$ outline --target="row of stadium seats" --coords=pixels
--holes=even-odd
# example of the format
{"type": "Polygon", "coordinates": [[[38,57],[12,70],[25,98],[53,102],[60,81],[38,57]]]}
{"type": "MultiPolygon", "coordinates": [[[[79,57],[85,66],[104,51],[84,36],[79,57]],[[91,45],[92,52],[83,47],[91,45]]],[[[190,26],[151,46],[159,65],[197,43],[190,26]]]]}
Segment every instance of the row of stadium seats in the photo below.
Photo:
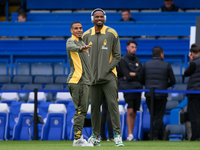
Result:
{"type": "MultiPolygon", "coordinates": [[[[163,23],[161,24],[176,23],[174,22],[181,23],[195,23],[197,15],[198,16],[199,16],[199,12],[132,12],[131,15],[136,21],[131,23],[134,23],[132,24],[143,23],[151,23],[158,24],[163,23]]],[[[28,14],[27,12],[27,17],[26,21],[29,22],[70,22],[70,23],[74,21],[87,22],[91,23],[91,13],[89,12],[78,12],[58,13],[37,13],[29,12],[28,14]]],[[[106,15],[107,22],[118,22],[121,18],[121,12],[107,12],[106,15]]],[[[13,22],[17,20],[18,14],[17,12],[13,12],[15,13],[11,13],[11,21],[13,21],[13,22]]]]}
{"type": "MultiPolygon", "coordinates": [[[[6,82],[6,77],[10,79],[10,76],[4,76],[2,75],[0,76],[1,90],[5,91],[8,90],[21,90],[20,94],[19,95],[19,100],[24,101],[28,101],[27,93],[26,96],[23,91],[24,90],[32,90],[32,91],[36,88],[39,90],[68,90],[67,83],[66,85],[67,77],[68,76],[57,76],[55,79],[55,83],[53,83],[53,76],[35,76],[34,81],[34,83],[30,82],[32,81],[32,76],[27,76],[21,75],[23,76],[17,75],[19,76],[14,76],[13,81],[12,83],[6,82]],[[51,81],[52,82],[47,82],[47,81],[51,81]]],[[[188,79],[189,78],[185,78],[183,82],[183,77],[180,75],[176,75],[176,83],[174,87],[169,89],[170,90],[186,90],[188,79]]],[[[170,93],[169,95],[169,99],[178,100],[178,101],[182,101],[185,97],[182,93],[170,93]]],[[[46,92],[47,101],[55,101],[55,93],[52,93],[46,92]]]]}
{"type": "MultiPolygon", "coordinates": [[[[6,75],[10,74],[12,77],[14,74],[19,75],[64,75],[69,73],[69,66],[67,58],[66,45],[66,40],[62,39],[63,40],[38,40],[0,40],[0,55],[5,56],[1,59],[0,68],[0,75],[6,75]]],[[[165,60],[173,64],[175,74],[182,74],[182,70],[187,67],[188,63],[189,39],[134,39],[138,44],[137,56],[143,63],[151,59],[152,59],[152,47],[159,46],[163,47],[165,54],[165,60]]],[[[120,39],[121,49],[122,49],[121,53],[123,56],[126,52],[126,42],[132,39],[120,39]]]]}
{"type": "MultiPolygon", "coordinates": [[[[65,73],[65,67],[63,63],[61,62],[50,63],[44,62],[34,62],[30,63],[26,62],[19,62],[16,67],[15,70],[17,75],[64,75],[65,73]]],[[[0,65],[0,71],[1,71],[0,75],[7,75],[9,71],[9,64],[7,63],[1,62],[0,65]]]]}
{"type": "Polygon", "coordinates": [[[11,81],[11,76],[9,75],[0,75],[0,84],[6,84],[4,83],[8,84],[10,83],[17,84],[33,84],[31,83],[38,84],[54,84],[52,83],[59,84],[66,84],[67,82],[67,76],[63,75],[55,76],[55,77],[52,75],[37,75],[33,76],[31,75],[15,75],[11,81]]]}
{"type": "MultiPolygon", "coordinates": [[[[73,116],[75,109],[72,101],[68,101],[68,102],[64,104],[46,103],[42,103],[38,105],[39,111],[38,113],[42,118],[45,124],[43,125],[38,124],[38,135],[39,139],[44,140],[73,140],[73,116]]],[[[0,103],[0,119],[1,121],[0,126],[2,130],[0,130],[0,140],[33,140],[33,119],[31,116],[34,111],[34,105],[26,103],[14,102],[9,108],[6,104],[0,103]]],[[[145,101],[142,101],[142,111],[138,111],[137,113],[135,125],[133,133],[135,140],[143,140],[143,133],[150,133],[150,117],[145,101]]],[[[121,132],[123,140],[126,140],[127,135],[126,116],[126,110],[123,105],[119,105],[120,116],[121,124],[122,131],[121,132]]],[[[91,135],[92,131],[91,126],[84,126],[83,134],[86,139],[91,135]]],[[[165,125],[169,124],[169,114],[166,113],[163,120],[165,125]]],[[[87,119],[90,119],[90,106],[88,112],[87,119]]],[[[182,138],[183,139],[185,138],[185,134],[182,138]]]]}
{"type": "MultiPolygon", "coordinates": [[[[57,56],[57,59],[61,58],[65,60],[64,62],[60,61],[60,64],[58,62],[58,64],[51,62],[52,63],[52,67],[57,67],[60,65],[63,65],[67,58],[66,45],[66,40],[58,40],[54,39],[50,40],[43,40],[39,39],[41,40],[0,40],[0,53],[5,55],[8,53],[14,55],[16,59],[16,63],[23,63],[23,59],[17,58],[17,54],[32,55],[36,58],[40,56],[41,54],[45,55],[48,59],[47,54],[57,56]]],[[[138,44],[138,49],[137,54],[141,56],[142,54],[145,55],[151,55],[151,52],[152,48],[159,45],[159,46],[163,47],[164,51],[165,51],[165,55],[178,55],[183,56],[183,58],[188,54],[189,46],[189,39],[134,39],[138,44]]],[[[125,39],[121,38],[120,40],[121,48],[121,53],[123,56],[126,52],[126,43],[130,40],[132,39],[129,38],[125,39]]],[[[33,58],[32,58],[28,61],[34,60],[33,58]]],[[[34,65],[34,61],[33,61],[32,64],[29,65],[34,65]]],[[[35,64],[38,68],[39,64],[35,64]]],[[[48,66],[48,61],[47,64],[48,66]]]]}
{"type": "MultiPolygon", "coordinates": [[[[52,83],[59,84],[66,84],[67,82],[67,77],[69,76],[63,75],[55,76],[55,78],[51,75],[15,75],[11,81],[11,75],[0,75],[0,84],[10,83],[19,84],[33,84],[31,83],[40,84],[54,84],[52,83]]],[[[189,79],[190,78],[185,77],[181,75],[175,75],[176,80],[176,84],[187,84],[189,79]]],[[[5,88],[4,89],[5,91],[5,88]]]]}
{"type": "MultiPolygon", "coordinates": [[[[5,91],[0,94],[1,100],[4,100],[6,103],[6,100],[10,100],[9,103],[13,102],[13,100],[18,101],[23,101],[28,102],[26,101],[30,100],[29,95],[30,92],[33,92],[34,89],[42,90],[46,90],[46,91],[42,98],[38,100],[49,101],[55,101],[56,99],[60,99],[57,97],[60,97],[57,92],[62,91],[68,91],[68,88],[66,84],[46,84],[43,88],[43,85],[41,84],[24,84],[22,87],[21,84],[4,84],[1,89],[1,90],[5,91]],[[7,98],[4,96],[2,99],[3,94],[7,91],[9,91],[14,92],[14,96],[11,95],[13,94],[8,93],[11,97],[16,97],[13,99],[9,97],[7,98]],[[58,91],[51,93],[53,92],[48,92],[48,90],[56,90],[58,91]],[[28,90],[28,94],[27,92],[24,92],[28,90]],[[18,93],[16,93],[17,90],[18,93]]],[[[69,94],[67,93],[65,98],[67,99],[69,98],[67,98],[69,94]]],[[[61,92],[60,95],[62,94],[61,92]]],[[[6,96],[8,96],[7,94],[6,96]]]]}
{"type": "MultiPolygon", "coordinates": [[[[131,22],[109,22],[105,24],[105,25],[109,26],[115,29],[120,37],[134,37],[149,36],[158,37],[163,36],[182,37],[189,37],[190,33],[190,28],[191,26],[195,26],[195,23],[185,22],[187,23],[176,23],[156,24],[150,23],[152,24],[142,23],[134,24],[131,22]]],[[[50,22],[0,22],[0,28],[3,30],[0,30],[0,35],[10,37],[70,37],[71,35],[70,28],[71,22],[56,22],[58,23],[50,22]]],[[[82,22],[83,28],[84,32],[93,26],[93,24],[85,22],[87,23],[82,22]]]]}
{"type": "MultiPolygon", "coordinates": [[[[92,9],[96,8],[109,9],[113,9],[117,10],[122,9],[158,9],[162,6],[164,5],[163,0],[154,0],[150,1],[146,0],[134,1],[130,1],[112,0],[108,1],[104,0],[103,1],[94,3],[92,0],[87,0],[87,2],[85,4],[84,2],[80,0],[74,1],[59,0],[59,3],[54,1],[55,0],[42,0],[44,1],[37,0],[31,1],[33,0],[27,0],[26,3],[26,8],[29,9],[33,9],[38,10],[36,9],[43,10],[45,9],[50,10],[69,10],[92,9]]],[[[176,5],[182,8],[183,9],[192,9],[200,8],[200,2],[197,0],[193,0],[187,1],[189,0],[184,0],[178,1],[180,0],[174,0],[175,5],[176,5]]]]}

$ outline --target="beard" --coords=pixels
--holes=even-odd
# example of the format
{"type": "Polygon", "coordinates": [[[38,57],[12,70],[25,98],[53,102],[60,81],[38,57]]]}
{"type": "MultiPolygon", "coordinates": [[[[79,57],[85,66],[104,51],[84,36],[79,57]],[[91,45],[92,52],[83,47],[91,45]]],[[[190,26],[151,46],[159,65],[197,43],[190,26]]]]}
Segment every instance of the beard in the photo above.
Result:
{"type": "Polygon", "coordinates": [[[103,24],[96,24],[97,27],[103,27],[103,24]]]}

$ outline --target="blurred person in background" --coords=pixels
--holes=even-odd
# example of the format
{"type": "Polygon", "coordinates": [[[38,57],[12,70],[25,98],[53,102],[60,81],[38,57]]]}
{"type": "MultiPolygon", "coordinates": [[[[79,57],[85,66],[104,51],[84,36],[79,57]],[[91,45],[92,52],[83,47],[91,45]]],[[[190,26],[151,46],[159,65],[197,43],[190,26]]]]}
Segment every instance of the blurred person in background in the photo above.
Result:
{"type": "Polygon", "coordinates": [[[172,0],[164,0],[164,6],[161,7],[161,11],[164,12],[174,12],[181,11],[181,10],[178,6],[174,5],[174,1],[172,0]]]}
{"type": "Polygon", "coordinates": [[[135,19],[131,18],[131,15],[130,10],[126,9],[125,9],[121,11],[122,20],[121,18],[120,21],[137,21],[135,19]]]}
{"type": "Polygon", "coordinates": [[[26,22],[27,15],[25,11],[19,10],[18,15],[18,20],[16,21],[21,22],[26,22]]]}
{"type": "MultiPolygon", "coordinates": [[[[198,45],[194,44],[193,43],[190,49],[190,54],[188,55],[191,62],[190,61],[189,67],[185,70],[184,75],[186,77],[190,77],[188,82],[187,89],[188,90],[196,90],[200,91],[200,48],[198,45]]],[[[199,141],[200,139],[200,108],[199,110],[200,102],[200,94],[187,94],[188,100],[188,109],[189,119],[191,123],[192,131],[192,136],[191,140],[199,141]]]]}
{"type": "MultiPolygon", "coordinates": [[[[162,48],[162,47],[157,46],[153,48],[152,53],[153,58],[149,61],[144,64],[141,70],[139,80],[145,87],[145,89],[151,89],[153,88],[159,90],[166,90],[170,87],[174,85],[176,82],[175,78],[174,73],[170,64],[169,63],[164,61],[164,52],[162,48]]],[[[153,106],[154,106],[153,112],[154,115],[153,120],[154,124],[153,129],[153,140],[159,140],[159,134],[162,133],[163,135],[162,140],[168,140],[170,132],[170,131],[165,129],[165,127],[163,123],[163,119],[165,112],[166,105],[167,101],[168,93],[155,93],[153,106]]],[[[152,115],[151,102],[151,96],[150,92],[145,92],[145,94],[147,106],[151,115],[152,115]]]]}
{"type": "MultiPolygon", "coordinates": [[[[137,42],[133,40],[131,40],[127,42],[127,48],[126,46],[127,51],[125,55],[122,58],[117,68],[118,69],[119,83],[119,88],[120,90],[133,89],[142,89],[142,86],[140,82],[139,81],[139,74],[142,67],[142,63],[140,61],[136,56],[137,46],[137,42]]],[[[134,140],[133,133],[135,122],[136,114],[137,110],[139,110],[141,102],[141,94],[140,92],[138,93],[124,93],[125,102],[128,104],[127,109],[127,120],[128,134],[127,141],[132,141],[134,140]]]]}

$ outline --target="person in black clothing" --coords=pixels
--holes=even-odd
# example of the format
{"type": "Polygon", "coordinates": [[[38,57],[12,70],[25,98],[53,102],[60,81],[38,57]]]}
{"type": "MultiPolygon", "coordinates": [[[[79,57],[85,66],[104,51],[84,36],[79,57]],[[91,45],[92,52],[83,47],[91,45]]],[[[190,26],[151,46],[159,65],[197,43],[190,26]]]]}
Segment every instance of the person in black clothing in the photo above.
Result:
{"type": "MultiPolygon", "coordinates": [[[[153,59],[145,63],[141,70],[140,75],[140,79],[139,79],[142,84],[145,85],[145,89],[151,89],[151,88],[163,90],[167,90],[168,87],[170,87],[175,84],[175,77],[172,69],[169,63],[168,63],[163,60],[164,58],[164,53],[162,48],[157,46],[155,47],[154,47],[152,52],[153,58],[153,59]]],[[[167,140],[170,133],[170,131],[165,129],[163,122],[163,117],[165,113],[165,109],[167,101],[168,94],[166,93],[155,93],[154,102],[154,115],[153,140],[159,140],[158,136],[160,132],[163,133],[163,140],[167,140]]],[[[146,101],[148,109],[150,110],[150,115],[151,113],[151,109],[150,105],[151,97],[150,92],[145,92],[146,101]]]]}
{"type": "MultiPolygon", "coordinates": [[[[125,55],[121,58],[118,69],[118,74],[121,74],[121,77],[119,77],[119,89],[142,89],[142,86],[138,80],[139,73],[141,69],[142,65],[142,64],[135,54],[137,49],[137,42],[133,40],[131,40],[127,42],[127,51],[125,55]]],[[[124,97],[127,104],[128,104],[127,111],[127,118],[128,134],[127,141],[131,141],[135,138],[133,136],[133,132],[135,121],[136,115],[136,111],[139,110],[141,101],[141,93],[124,93],[124,97]]]]}
{"type": "Polygon", "coordinates": [[[195,119],[194,111],[191,105],[191,103],[192,102],[188,101],[187,108],[187,114],[188,120],[191,124],[191,131],[192,135],[189,140],[194,141],[199,140],[199,135],[197,131],[198,131],[197,126],[196,117],[195,119]]]}
{"type": "MultiPolygon", "coordinates": [[[[189,67],[185,70],[184,75],[185,76],[187,77],[190,76],[187,87],[187,90],[200,90],[200,47],[199,47],[195,44],[194,43],[191,47],[189,57],[191,61],[189,67]]],[[[199,135],[195,136],[195,139],[191,139],[194,140],[200,140],[200,108],[199,110],[200,102],[200,94],[187,94],[188,98],[188,105],[189,117],[191,121],[193,138],[194,138],[194,130],[195,126],[196,126],[198,134],[199,135]],[[192,121],[192,117],[196,118],[195,119],[195,121],[192,121]],[[195,115],[191,117],[190,113],[191,114],[195,115]],[[190,112],[191,109],[193,113],[190,112]],[[192,124],[196,122],[196,125],[194,124],[192,124]]]]}
{"type": "Polygon", "coordinates": [[[164,12],[173,12],[180,11],[180,8],[178,6],[174,5],[174,1],[172,0],[164,0],[164,6],[161,7],[161,11],[164,12]]]}
{"type": "Polygon", "coordinates": [[[122,20],[121,18],[120,21],[137,21],[135,19],[131,18],[131,15],[130,10],[126,9],[125,9],[121,11],[122,20]]]}
{"type": "Polygon", "coordinates": [[[112,124],[109,111],[108,109],[108,105],[104,94],[103,96],[102,103],[102,107],[101,122],[101,140],[103,141],[107,141],[105,140],[110,141],[114,141],[113,130],[112,124]],[[105,131],[105,124],[107,124],[108,135],[108,139],[106,136],[105,131]]]}

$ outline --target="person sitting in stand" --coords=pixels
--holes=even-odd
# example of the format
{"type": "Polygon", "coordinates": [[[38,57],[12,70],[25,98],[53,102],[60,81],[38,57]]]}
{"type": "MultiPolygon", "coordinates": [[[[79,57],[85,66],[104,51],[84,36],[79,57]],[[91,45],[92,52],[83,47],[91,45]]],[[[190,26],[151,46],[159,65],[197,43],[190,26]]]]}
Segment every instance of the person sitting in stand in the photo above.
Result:
{"type": "Polygon", "coordinates": [[[122,10],[121,13],[122,19],[119,21],[137,21],[135,19],[131,18],[131,15],[130,10],[126,9],[122,10]]]}

